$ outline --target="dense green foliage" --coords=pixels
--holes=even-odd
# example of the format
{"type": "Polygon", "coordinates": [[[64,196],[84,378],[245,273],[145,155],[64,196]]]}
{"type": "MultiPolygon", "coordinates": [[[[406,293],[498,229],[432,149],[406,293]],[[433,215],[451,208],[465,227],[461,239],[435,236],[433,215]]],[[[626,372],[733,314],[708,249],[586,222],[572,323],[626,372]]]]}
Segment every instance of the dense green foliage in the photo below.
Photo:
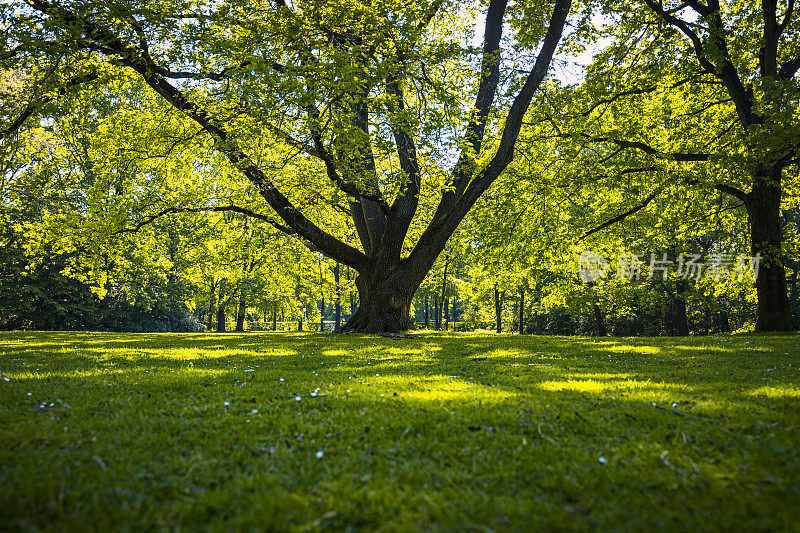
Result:
{"type": "Polygon", "coordinates": [[[746,329],[793,330],[800,315],[798,216],[800,18],[791,1],[526,1],[322,2],[316,1],[136,2],[17,0],[0,4],[0,211],[3,226],[0,259],[0,328],[175,330],[185,327],[187,310],[210,330],[269,328],[280,322],[308,329],[323,324],[363,331],[397,331],[411,326],[510,329],[523,332],[684,335],[746,329]],[[610,261],[632,254],[665,258],[674,265],[685,255],[699,255],[707,272],[721,256],[762,258],[758,279],[721,275],[626,280],[614,264],[608,276],[588,285],[577,276],[579,254],[590,249],[610,261]]]}
{"type": "Polygon", "coordinates": [[[0,516],[4,529],[282,530],[485,531],[555,530],[788,531],[796,528],[796,510],[800,502],[800,458],[796,452],[800,420],[800,354],[797,335],[582,340],[570,338],[429,334],[406,339],[312,334],[152,335],[4,333],[0,335],[0,516]]]}

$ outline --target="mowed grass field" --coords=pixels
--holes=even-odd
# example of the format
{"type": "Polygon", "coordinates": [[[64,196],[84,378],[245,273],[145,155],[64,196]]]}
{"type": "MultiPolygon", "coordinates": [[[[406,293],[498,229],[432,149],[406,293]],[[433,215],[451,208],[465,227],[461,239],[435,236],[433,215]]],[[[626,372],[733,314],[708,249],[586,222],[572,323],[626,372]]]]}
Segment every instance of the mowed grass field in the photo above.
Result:
{"type": "Polygon", "coordinates": [[[694,338],[600,339],[552,337],[419,333],[408,339],[324,334],[208,334],[0,333],[0,530],[362,531],[800,531],[800,338],[796,335],[743,335],[694,338]]]}

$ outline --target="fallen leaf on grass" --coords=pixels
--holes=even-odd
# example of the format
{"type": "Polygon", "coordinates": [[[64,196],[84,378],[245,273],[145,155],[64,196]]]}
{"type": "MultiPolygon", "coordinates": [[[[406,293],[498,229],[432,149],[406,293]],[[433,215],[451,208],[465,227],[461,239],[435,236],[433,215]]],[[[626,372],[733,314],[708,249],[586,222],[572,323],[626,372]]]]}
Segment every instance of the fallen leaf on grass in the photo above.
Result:
{"type": "Polygon", "coordinates": [[[337,517],[339,513],[335,509],[324,514],[320,517],[315,520],[312,524],[312,528],[316,528],[320,526],[323,521],[333,518],[337,517]]]}

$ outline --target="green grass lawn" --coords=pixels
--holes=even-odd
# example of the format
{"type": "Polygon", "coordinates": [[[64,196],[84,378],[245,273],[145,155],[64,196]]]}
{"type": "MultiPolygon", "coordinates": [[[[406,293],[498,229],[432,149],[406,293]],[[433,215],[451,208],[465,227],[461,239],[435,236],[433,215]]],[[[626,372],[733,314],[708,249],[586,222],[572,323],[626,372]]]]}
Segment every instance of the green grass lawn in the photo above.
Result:
{"type": "Polygon", "coordinates": [[[800,337],[739,335],[696,338],[601,339],[421,333],[410,339],[313,334],[133,335],[89,333],[4,333],[0,343],[0,530],[283,530],[480,531],[559,530],[800,531],[800,337]]]}

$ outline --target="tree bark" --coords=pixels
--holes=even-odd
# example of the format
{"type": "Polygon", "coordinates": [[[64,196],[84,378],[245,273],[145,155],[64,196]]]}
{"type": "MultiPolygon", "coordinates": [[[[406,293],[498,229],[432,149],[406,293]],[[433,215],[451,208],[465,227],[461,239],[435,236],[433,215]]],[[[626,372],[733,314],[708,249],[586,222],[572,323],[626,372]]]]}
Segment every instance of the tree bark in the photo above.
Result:
{"type": "Polygon", "coordinates": [[[494,285],[494,301],[495,305],[496,325],[496,332],[501,334],[502,330],[502,297],[500,292],[498,288],[498,284],[496,282],[494,285]]]}
{"type": "Polygon", "coordinates": [[[525,288],[520,288],[520,298],[519,305],[518,322],[519,320],[518,328],[519,334],[522,335],[525,333],[524,324],[525,295],[525,288]]]}
{"type": "Polygon", "coordinates": [[[247,303],[247,292],[243,287],[239,290],[241,291],[239,301],[235,331],[240,332],[244,332],[244,326],[246,315],[247,303]]]}
{"type": "Polygon", "coordinates": [[[225,289],[227,284],[227,279],[221,279],[219,286],[219,294],[217,310],[217,332],[226,332],[226,323],[225,308],[228,302],[223,298],[225,289]]]}
{"type": "Polygon", "coordinates": [[[351,332],[355,331],[376,333],[405,331],[411,328],[412,324],[409,314],[411,303],[416,287],[412,290],[395,275],[383,280],[367,279],[362,275],[355,277],[359,295],[359,307],[355,313],[342,328],[341,332],[351,332]]]}
{"type": "Polygon", "coordinates": [[[437,313],[437,324],[443,325],[445,330],[447,330],[447,319],[448,301],[446,296],[447,280],[447,274],[449,263],[449,256],[446,256],[443,274],[441,290],[441,296],[439,300],[440,304],[437,313]]]}
{"type": "Polygon", "coordinates": [[[325,301],[324,294],[321,298],[320,320],[319,329],[320,332],[324,332],[324,319],[325,305],[325,301]]]}
{"type": "Polygon", "coordinates": [[[595,302],[592,303],[594,317],[598,336],[604,337],[607,336],[607,330],[605,324],[603,315],[600,306],[595,302]]]}
{"type": "Polygon", "coordinates": [[[780,219],[781,185],[780,187],[782,168],[763,169],[754,179],[754,186],[746,203],[751,227],[751,250],[753,257],[761,257],[756,284],[758,303],[756,331],[788,331],[796,329],[790,309],[781,248],[782,233],[780,219]]]}
{"type": "Polygon", "coordinates": [[[688,289],[688,281],[680,279],[675,282],[675,293],[670,295],[672,302],[672,308],[673,330],[675,335],[680,336],[690,336],[688,321],[687,304],[683,293],[688,289]]]}
{"type": "Polygon", "coordinates": [[[334,327],[334,331],[339,331],[341,324],[341,298],[340,275],[340,263],[336,262],[333,272],[334,276],[336,296],[335,305],[335,314],[334,319],[335,323],[334,327]]]}
{"type": "Polygon", "coordinates": [[[214,318],[216,303],[217,294],[216,291],[216,285],[212,280],[209,296],[209,305],[207,315],[208,322],[207,325],[207,330],[210,331],[212,330],[214,318]]]}
{"type": "Polygon", "coordinates": [[[217,309],[216,317],[217,319],[217,332],[222,333],[226,332],[226,322],[225,309],[223,304],[220,304],[217,309]]]}
{"type": "Polygon", "coordinates": [[[689,336],[690,334],[688,323],[688,319],[686,301],[684,298],[680,296],[673,301],[673,326],[675,335],[680,336],[689,336]]]}
{"type": "Polygon", "coordinates": [[[425,329],[429,329],[429,296],[427,292],[424,296],[424,307],[423,311],[424,315],[424,325],[425,329]]]}

